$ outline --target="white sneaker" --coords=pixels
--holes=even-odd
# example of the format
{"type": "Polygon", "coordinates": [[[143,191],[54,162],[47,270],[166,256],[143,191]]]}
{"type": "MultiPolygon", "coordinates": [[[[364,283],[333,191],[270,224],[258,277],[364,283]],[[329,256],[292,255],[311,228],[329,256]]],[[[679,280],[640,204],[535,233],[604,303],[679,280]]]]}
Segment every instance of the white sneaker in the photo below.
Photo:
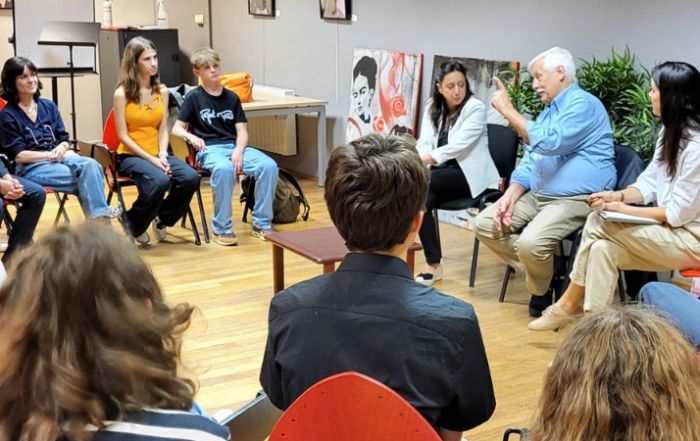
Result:
{"type": "Polygon", "coordinates": [[[162,228],[159,228],[158,225],[161,224],[160,219],[157,217],[153,220],[152,225],[152,230],[157,241],[164,241],[167,236],[167,228],[166,226],[162,226],[162,228]]]}
{"type": "Polygon", "coordinates": [[[147,232],[145,232],[140,235],[136,237],[132,238],[137,246],[141,246],[146,245],[150,242],[150,237],[147,232]]]}
{"type": "Polygon", "coordinates": [[[426,286],[432,286],[436,282],[443,279],[444,264],[440,263],[435,269],[433,273],[421,273],[417,275],[415,279],[417,282],[426,286]]]}
{"type": "Polygon", "coordinates": [[[107,216],[109,219],[113,219],[118,218],[122,215],[123,210],[121,206],[122,205],[118,203],[116,207],[110,207],[112,206],[107,207],[107,216]]]}

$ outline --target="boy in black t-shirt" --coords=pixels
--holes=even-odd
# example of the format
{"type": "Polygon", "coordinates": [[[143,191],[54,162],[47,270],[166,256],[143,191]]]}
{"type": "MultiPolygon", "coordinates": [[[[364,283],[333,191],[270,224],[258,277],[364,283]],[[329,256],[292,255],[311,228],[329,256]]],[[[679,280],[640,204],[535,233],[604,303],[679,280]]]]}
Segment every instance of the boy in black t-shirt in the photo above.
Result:
{"type": "Polygon", "coordinates": [[[278,172],[277,164],[266,155],[258,150],[247,145],[248,141],[247,120],[239,98],[235,93],[223,87],[220,81],[220,59],[218,54],[210,48],[197,50],[190,58],[195,75],[202,80],[202,84],[187,94],[173,129],[173,134],[184,138],[197,149],[196,160],[211,173],[210,183],[212,188],[214,205],[214,215],[212,220],[213,238],[218,245],[236,245],[238,241],[233,231],[232,212],[232,196],[237,174],[245,174],[255,178],[255,203],[252,213],[252,235],[265,241],[265,235],[272,231],[273,202],[278,172]]]}

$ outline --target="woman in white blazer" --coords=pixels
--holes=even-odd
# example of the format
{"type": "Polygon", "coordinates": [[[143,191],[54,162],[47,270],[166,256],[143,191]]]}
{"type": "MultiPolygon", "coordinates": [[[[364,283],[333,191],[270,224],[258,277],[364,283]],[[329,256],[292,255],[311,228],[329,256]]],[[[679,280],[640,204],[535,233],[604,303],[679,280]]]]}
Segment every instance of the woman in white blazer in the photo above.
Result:
{"type": "Polygon", "coordinates": [[[443,203],[456,199],[472,197],[478,195],[488,188],[497,188],[500,178],[496,167],[489,153],[487,133],[487,111],[485,105],[474,96],[470,89],[464,65],[455,61],[448,61],[438,67],[431,99],[427,103],[424,111],[420,134],[417,144],[418,151],[424,164],[431,168],[431,180],[427,198],[425,216],[419,233],[426,258],[426,268],[415,278],[419,282],[429,286],[442,278],[443,271],[441,249],[437,235],[432,210],[443,203]]]}

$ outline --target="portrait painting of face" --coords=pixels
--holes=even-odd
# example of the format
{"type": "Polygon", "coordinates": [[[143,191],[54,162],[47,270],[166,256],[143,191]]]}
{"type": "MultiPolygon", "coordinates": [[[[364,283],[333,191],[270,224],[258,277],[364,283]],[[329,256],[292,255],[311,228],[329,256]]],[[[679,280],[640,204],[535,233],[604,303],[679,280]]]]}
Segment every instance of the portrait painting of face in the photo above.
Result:
{"type": "Polygon", "coordinates": [[[382,133],[415,136],[422,64],[422,54],[415,54],[392,51],[361,49],[355,49],[351,80],[350,106],[346,130],[346,141],[351,141],[361,136],[371,133],[382,133]]]}

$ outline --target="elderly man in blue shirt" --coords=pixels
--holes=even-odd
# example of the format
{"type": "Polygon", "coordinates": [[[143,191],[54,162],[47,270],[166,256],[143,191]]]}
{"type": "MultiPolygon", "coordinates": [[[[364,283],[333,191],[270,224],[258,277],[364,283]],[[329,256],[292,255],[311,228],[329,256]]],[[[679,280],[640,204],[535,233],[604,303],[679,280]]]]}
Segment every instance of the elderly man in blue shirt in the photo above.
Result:
{"type": "Polygon", "coordinates": [[[565,49],[554,47],[538,55],[529,63],[528,68],[533,78],[533,87],[547,107],[534,121],[529,121],[514,108],[502,83],[496,78],[496,90],[492,98],[492,106],[503,115],[525,143],[524,157],[511,176],[510,185],[500,199],[480,213],[476,220],[476,235],[485,245],[510,265],[524,271],[528,290],[531,295],[529,310],[531,316],[538,317],[552,301],[553,293],[549,286],[554,272],[553,254],[559,242],[584,224],[591,209],[586,200],[587,194],[616,188],[616,176],[612,130],[606,109],[599,99],[578,87],[575,76],[575,64],[571,53],[565,49]]]}

